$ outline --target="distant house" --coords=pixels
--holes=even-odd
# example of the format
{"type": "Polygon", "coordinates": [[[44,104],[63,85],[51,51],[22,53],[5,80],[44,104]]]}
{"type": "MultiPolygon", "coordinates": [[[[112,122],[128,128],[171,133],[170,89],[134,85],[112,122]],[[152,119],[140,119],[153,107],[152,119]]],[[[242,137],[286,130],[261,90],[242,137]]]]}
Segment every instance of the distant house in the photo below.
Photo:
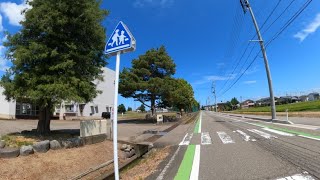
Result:
{"type": "Polygon", "coordinates": [[[227,103],[217,103],[217,111],[220,112],[228,110],[226,109],[227,103]]]}
{"type": "Polygon", "coordinates": [[[312,101],[319,100],[320,98],[319,93],[310,93],[308,96],[308,101],[312,101]]]}
{"type": "Polygon", "coordinates": [[[301,100],[299,97],[295,96],[284,96],[280,97],[277,101],[278,104],[286,104],[291,103],[300,102],[301,100]]]}
{"type": "Polygon", "coordinates": [[[308,96],[307,95],[303,95],[299,97],[299,98],[301,102],[305,102],[308,101],[308,96]]]}
{"type": "Polygon", "coordinates": [[[156,108],[156,112],[164,113],[165,112],[169,112],[168,109],[164,108],[156,108]]]}
{"type": "MultiPolygon", "coordinates": [[[[271,103],[270,98],[271,97],[266,97],[268,98],[263,98],[256,101],[256,105],[259,106],[270,106],[271,103]]],[[[273,97],[275,98],[275,103],[277,103],[278,98],[277,97],[273,97]]]]}
{"type": "Polygon", "coordinates": [[[249,107],[254,107],[255,106],[255,102],[253,100],[247,99],[249,100],[245,100],[245,101],[241,103],[241,108],[246,109],[251,108],[249,107]]]}

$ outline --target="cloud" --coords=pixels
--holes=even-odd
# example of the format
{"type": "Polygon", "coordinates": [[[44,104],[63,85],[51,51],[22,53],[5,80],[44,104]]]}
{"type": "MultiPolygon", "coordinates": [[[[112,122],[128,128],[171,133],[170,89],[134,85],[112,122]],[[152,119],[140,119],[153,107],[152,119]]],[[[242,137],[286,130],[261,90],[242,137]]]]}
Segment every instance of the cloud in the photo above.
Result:
{"type": "Polygon", "coordinates": [[[249,80],[251,81],[245,81],[242,83],[247,84],[254,84],[258,81],[254,80],[249,80]]]}
{"type": "Polygon", "coordinates": [[[5,58],[5,47],[2,45],[0,45],[0,71],[4,72],[9,68],[8,63],[8,62],[5,58]]]}
{"type": "Polygon", "coordinates": [[[20,4],[18,4],[10,2],[4,2],[0,3],[0,12],[3,13],[6,18],[8,18],[9,22],[9,24],[16,26],[21,26],[20,23],[20,21],[24,20],[24,14],[22,14],[22,11],[26,9],[30,9],[32,7],[26,3],[26,0],[25,0],[20,4]]]}
{"type": "Polygon", "coordinates": [[[259,69],[256,65],[254,68],[250,69],[249,69],[243,73],[246,75],[248,75],[253,74],[259,71],[259,69]]]}
{"type": "Polygon", "coordinates": [[[1,39],[0,44],[7,41],[7,39],[8,35],[6,35],[2,38],[1,39]]]}
{"type": "Polygon", "coordinates": [[[2,32],[4,28],[3,29],[2,20],[2,15],[0,13],[0,32],[2,32]]]}
{"type": "Polygon", "coordinates": [[[316,31],[320,26],[320,14],[319,12],[310,24],[309,24],[303,29],[295,34],[294,35],[293,37],[299,39],[301,43],[305,38],[316,31]]]}
{"type": "Polygon", "coordinates": [[[219,67],[218,68],[224,67],[226,64],[223,62],[220,62],[218,63],[215,64],[219,67]]]}
{"type": "Polygon", "coordinates": [[[199,85],[208,83],[214,81],[225,81],[229,79],[231,80],[235,78],[236,76],[236,74],[229,74],[231,75],[223,76],[219,76],[213,75],[209,76],[205,76],[200,80],[197,81],[192,84],[196,85],[199,85]]]}
{"type": "Polygon", "coordinates": [[[162,8],[169,7],[173,4],[174,0],[135,0],[133,4],[134,7],[139,8],[145,7],[147,6],[160,7],[162,8]]]}

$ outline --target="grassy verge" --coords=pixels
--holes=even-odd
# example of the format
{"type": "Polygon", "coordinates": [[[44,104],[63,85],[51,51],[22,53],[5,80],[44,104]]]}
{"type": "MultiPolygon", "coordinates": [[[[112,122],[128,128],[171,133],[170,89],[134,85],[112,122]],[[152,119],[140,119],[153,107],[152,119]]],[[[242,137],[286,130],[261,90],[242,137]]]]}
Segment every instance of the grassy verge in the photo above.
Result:
{"type": "Polygon", "coordinates": [[[1,140],[4,140],[6,142],[6,146],[13,147],[20,147],[24,145],[32,145],[35,141],[36,143],[36,140],[31,138],[27,138],[23,136],[15,135],[5,135],[1,137],[1,140]]]}
{"type": "Polygon", "coordinates": [[[45,140],[59,140],[57,141],[65,140],[71,138],[77,137],[80,135],[77,133],[60,132],[52,131],[49,135],[41,136],[37,135],[34,131],[27,131],[29,132],[19,133],[13,133],[1,136],[1,138],[0,139],[5,141],[6,142],[6,146],[11,147],[20,147],[24,145],[33,145],[33,143],[45,140]]]}
{"type": "MultiPolygon", "coordinates": [[[[302,102],[289,104],[279,105],[276,106],[277,112],[285,112],[287,108],[290,112],[310,111],[320,111],[320,100],[316,101],[302,102]]],[[[266,107],[255,107],[246,109],[236,110],[232,112],[270,112],[270,107],[268,106],[266,107]]]]}

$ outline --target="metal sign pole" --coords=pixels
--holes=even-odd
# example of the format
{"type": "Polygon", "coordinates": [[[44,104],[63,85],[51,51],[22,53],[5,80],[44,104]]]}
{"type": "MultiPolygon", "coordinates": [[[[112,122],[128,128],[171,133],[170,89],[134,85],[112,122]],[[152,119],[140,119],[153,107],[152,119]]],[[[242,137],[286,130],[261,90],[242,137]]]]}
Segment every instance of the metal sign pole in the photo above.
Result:
{"type": "Polygon", "coordinates": [[[136,43],[135,39],[127,27],[124,23],[120,21],[114,30],[107,43],[106,44],[105,49],[105,53],[112,56],[116,55],[116,68],[115,87],[114,98],[113,119],[113,147],[114,153],[113,151],[114,157],[114,174],[115,180],[119,180],[118,154],[117,134],[118,130],[117,127],[118,113],[117,115],[118,109],[118,98],[119,78],[120,58],[120,54],[123,53],[134,51],[136,48],[136,43]]]}
{"type": "Polygon", "coordinates": [[[118,109],[118,93],[119,79],[119,75],[120,57],[120,51],[118,51],[116,57],[116,71],[115,84],[114,103],[114,108],[113,125],[113,138],[114,162],[114,170],[115,180],[119,180],[119,176],[118,159],[118,153],[117,134],[117,127],[118,113],[117,115],[118,109]]]}

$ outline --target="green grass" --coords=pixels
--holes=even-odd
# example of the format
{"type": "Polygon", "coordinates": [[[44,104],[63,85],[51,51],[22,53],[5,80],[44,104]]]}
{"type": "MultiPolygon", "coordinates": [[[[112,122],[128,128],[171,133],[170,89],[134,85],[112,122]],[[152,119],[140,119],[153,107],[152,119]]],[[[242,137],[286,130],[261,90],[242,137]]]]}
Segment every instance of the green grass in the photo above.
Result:
{"type": "Polygon", "coordinates": [[[20,136],[10,135],[5,135],[1,137],[1,140],[4,140],[6,142],[6,146],[13,147],[20,147],[24,145],[32,145],[34,141],[30,139],[25,139],[20,136]]]}
{"type": "MultiPolygon", "coordinates": [[[[320,111],[320,100],[316,101],[302,102],[296,103],[280,105],[277,105],[276,108],[277,112],[285,112],[287,108],[290,111],[288,112],[292,112],[311,111],[320,111]]],[[[246,109],[236,110],[233,112],[270,112],[271,110],[269,106],[265,107],[255,107],[246,109]]]]}

